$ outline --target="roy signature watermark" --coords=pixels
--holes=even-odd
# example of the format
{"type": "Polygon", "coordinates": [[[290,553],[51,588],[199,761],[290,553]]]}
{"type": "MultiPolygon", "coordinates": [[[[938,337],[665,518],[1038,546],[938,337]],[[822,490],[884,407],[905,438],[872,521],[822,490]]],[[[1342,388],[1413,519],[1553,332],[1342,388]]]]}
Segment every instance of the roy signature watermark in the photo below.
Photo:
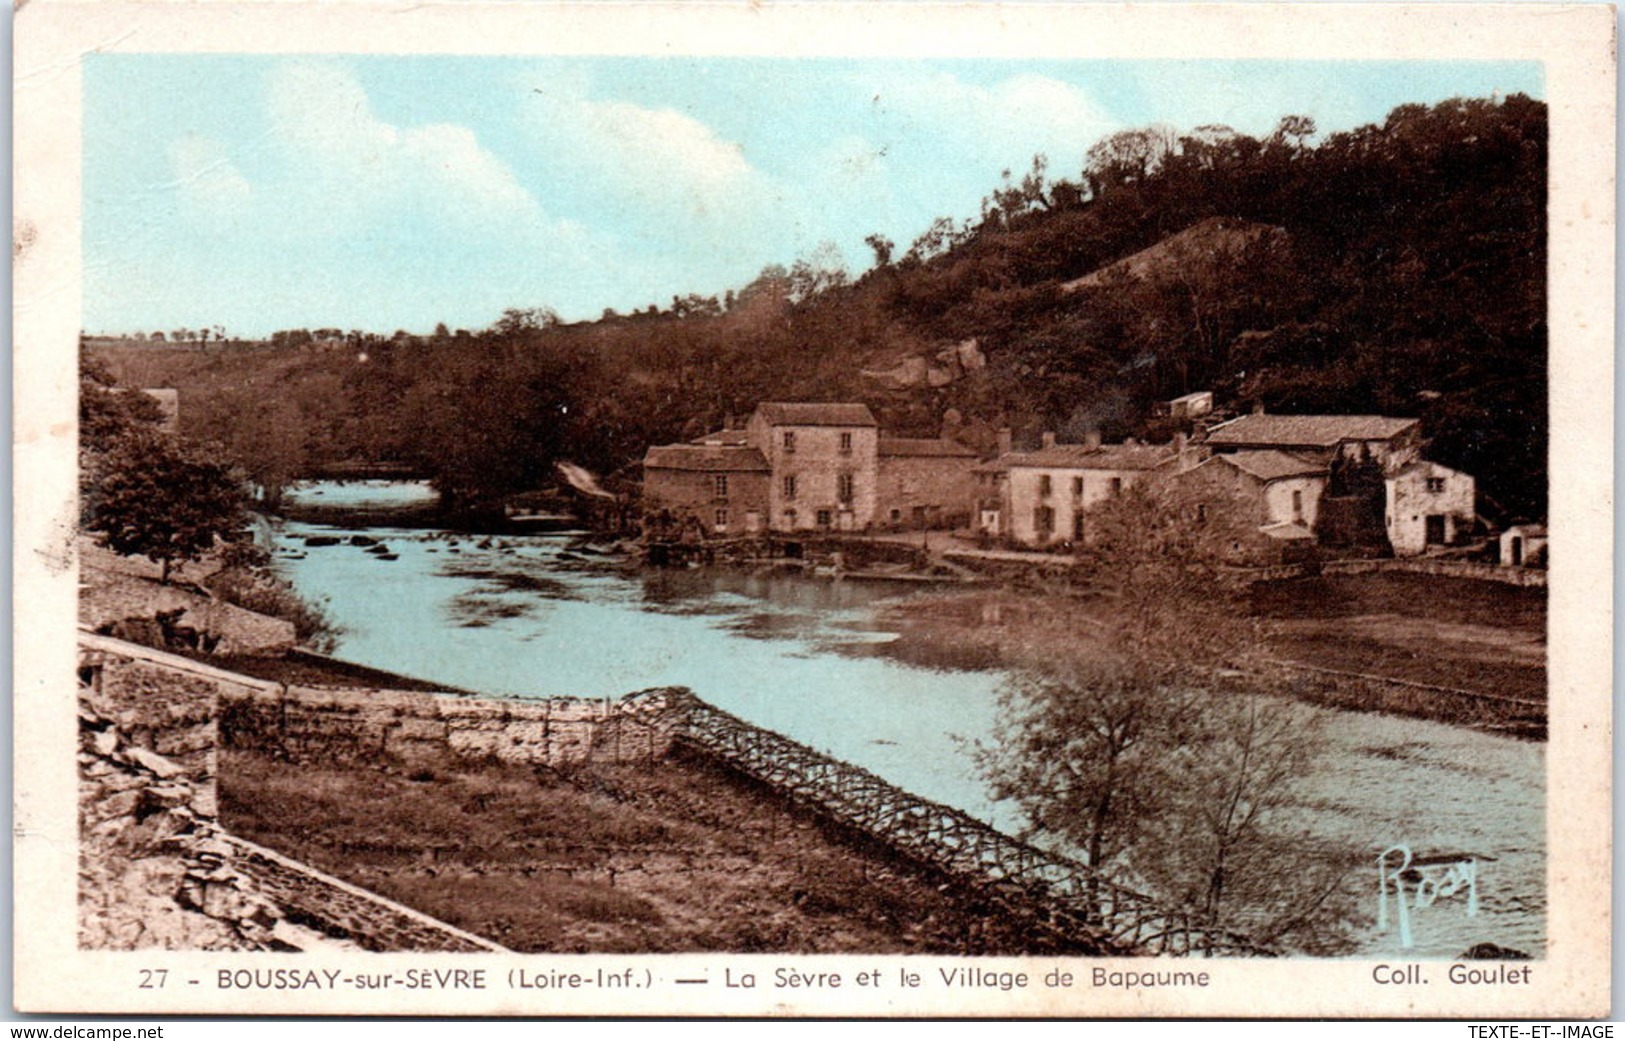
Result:
{"type": "Polygon", "coordinates": [[[1413,946],[1412,913],[1432,906],[1435,902],[1465,893],[1466,916],[1476,917],[1479,907],[1479,871],[1481,863],[1495,859],[1474,853],[1451,853],[1420,857],[1414,856],[1408,845],[1396,844],[1386,849],[1376,858],[1379,884],[1378,920],[1377,926],[1380,933],[1388,930],[1391,909],[1402,949],[1413,946]]]}

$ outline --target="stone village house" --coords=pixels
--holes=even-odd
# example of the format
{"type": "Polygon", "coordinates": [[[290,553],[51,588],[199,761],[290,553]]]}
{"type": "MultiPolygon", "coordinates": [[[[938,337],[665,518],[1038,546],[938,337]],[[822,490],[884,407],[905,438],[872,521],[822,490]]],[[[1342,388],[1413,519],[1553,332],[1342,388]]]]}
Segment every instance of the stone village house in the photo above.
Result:
{"type": "Polygon", "coordinates": [[[1421,458],[1420,422],[1414,419],[1353,415],[1274,415],[1257,412],[1210,428],[1202,448],[1211,458],[1177,473],[1172,482],[1189,522],[1203,530],[1202,539],[1216,558],[1240,564],[1268,564],[1290,559],[1316,544],[1389,549],[1397,556],[1415,555],[1458,541],[1476,522],[1474,478],[1421,458]]]}
{"type": "Polygon", "coordinates": [[[1038,451],[1005,453],[994,465],[1003,472],[1004,523],[999,533],[1027,546],[1043,547],[1059,543],[1080,544],[1088,539],[1087,514],[1090,508],[1133,485],[1152,478],[1156,472],[1172,466],[1177,456],[1171,447],[1135,444],[1103,445],[1094,437],[1082,444],[1057,444],[1053,434],[1046,433],[1038,451]]]}
{"type": "Polygon", "coordinates": [[[650,447],[644,459],[644,510],[650,524],[709,537],[776,532],[813,532],[965,526],[1033,548],[1086,542],[1089,509],[1140,481],[1154,481],[1172,492],[1192,529],[1214,558],[1238,565],[1263,565],[1297,559],[1319,545],[1411,556],[1458,541],[1476,524],[1474,478],[1421,458],[1420,422],[1379,416],[1295,416],[1255,413],[1212,426],[1198,443],[1102,445],[1096,437],[1081,444],[1060,444],[1048,433],[1037,451],[1010,451],[1007,431],[1001,433],[998,458],[979,464],[974,450],[949,439],[884,438],[869,408],[856,403],[760,403],[743,428],[726,427],[688,443],[650,447]]]}
{"type": "Polygon", "coordinates": [[[728,427],[683,444],[650,447],[644,458],[644,511],[651,524],[695,531],[708,537],[775,532],[863,531],[876,527],[920,529],[965,523],[972,498],[975,451],[948,439],[883,438],[871,411],[860,403],[769,402],[758,405],[743,428],[728,427]]]}

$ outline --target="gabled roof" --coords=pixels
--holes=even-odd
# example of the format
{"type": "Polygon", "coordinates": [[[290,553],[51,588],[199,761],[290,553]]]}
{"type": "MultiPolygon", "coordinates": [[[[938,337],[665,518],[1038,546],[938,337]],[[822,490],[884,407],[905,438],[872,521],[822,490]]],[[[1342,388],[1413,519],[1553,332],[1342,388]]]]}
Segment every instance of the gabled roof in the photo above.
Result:
{"type": "Polygon", "coordinates": [[[1261,533],[1268,537],[1280,540],[1313,540],[1314,536],[1310,530],[1299,522],[1280,522],[1273,524],[1262,526],[1258,529],[1261,533]]]}
{"type": "Polygon", "coordinates": [[[768,425],[872,427],[879,426],[867,406],[859,403],[766,402],[757,405],[756,412],[768,425]]]}
{"type": "Polygon", "coordinates": [[[1418,459],[1388,476],[1388,480],[1415,474],[1425,474],[1429,476],[1468,476],[1463,472],[1428,460],[1418,459]]]}
{"type": "Polygon", "coordinates": [[[1123,445],[1102,445],[1093,447],[1079,444],[1058,444],[1034,451],[1008,453],[997,460],[1003,467],[1011,467],[1133,471],[1156,469],[1175,458],[1174,452],[1167,446],[1123,445]]]}
{"type": "Polygon", "coordinates": [[[1294,476],[1326,476],[1329,471],[1326,465],[1278,450],[1264,449],[1214,457],[1230,464],[1265,481],[1271,481],[1294,476]]]}
{"type": "Polygon", "coordinates": [[[748,444],[748,431],[741,429],[722,429],[692,439],[689,444],[704,445],[742,446],[748,444]]]}
{"type": "Polygon", "coordinates": [[[1418,424],[1419,420],[1365,415],[1295,415],[1249,414],[1212,428],[1205,441],[1214,447],[1334,448],[1339,442],[1389,440],[1405,433],[1418,424]]]}
{"type": "Polygon", "coordinates": [[[878,441],[878,454],[883,457],[929,457],[974,458],[978,455],[975,451],[951,439],[925,439],[880,437],[878,441]]]}
{"type": "Polygon", "coordinates": [[[716,446],[684,444],[649,447],[643,461],[644,470],[655,469],[710,472],[770,472],[767,461],[758,449],[742,446],[716,446]]]}

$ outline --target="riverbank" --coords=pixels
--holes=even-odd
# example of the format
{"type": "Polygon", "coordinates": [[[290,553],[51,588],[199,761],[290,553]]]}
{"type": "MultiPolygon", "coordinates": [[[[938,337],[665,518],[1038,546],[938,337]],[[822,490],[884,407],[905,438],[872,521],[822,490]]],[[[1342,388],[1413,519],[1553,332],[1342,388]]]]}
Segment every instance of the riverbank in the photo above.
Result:
{"type": "Polygon", "coordinates": [[[564,771],[468,760],[424,766],[391,762],[362,766],[282,762],[262,753],[227,748],[220,756],[221,820],[229,830],[517,951],[659,953],[693,951],[832,953],[1038,954],[1056,951],[1009,920],[994,917],[841,832],[703,760],[678,756],[642,765],[594,764],[564,771]]]}
{"type": "MultiPolygon", "coordinates": [[[[1399,573],[1296,579],[1255,584],[1250,595],[1250,613],[1264,624],[1260,656],[1271,669],[1283,671],[1300,697],[1314,703],[1364,711],[1380,711],[1532,737],[1544,737],[1546,692],[1545,645],[1546,604],[1545,591],[1471,580],[1399,573]]],[[[853,653],[881,655],[921,667],[982,670],[1019,667],[1028,660],[1051,660],[1089,647],[1115,609],[1109,598],[1056,588],[1039,593],[1007,586],[994,589],[943,592],[893,601],[880,611],[881,622],[899,633],[897,640],[854,649],[853,653]]]]}

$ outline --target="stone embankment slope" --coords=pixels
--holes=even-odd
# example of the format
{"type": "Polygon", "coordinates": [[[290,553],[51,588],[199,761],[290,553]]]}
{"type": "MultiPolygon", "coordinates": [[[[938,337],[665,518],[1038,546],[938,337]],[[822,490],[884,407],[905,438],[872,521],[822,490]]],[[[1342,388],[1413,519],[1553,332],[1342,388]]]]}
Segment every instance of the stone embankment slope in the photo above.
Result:
{"type": "Polygon", "coordinates": [[[497,946],[231,835],[218,823],[218,716],[221,699],[267,693],[272,685],[116,639],[81,633],[78,695],[80,843],[79,856],[79,939],[81,947],[99,949],[298,950],[364,947],[377,950],[501,950],[497,946]]]}
{"type": "Polygon", "coordinates": [[[77,546],[80,568],[79,622],[84,627],[153,645],[162,644],[167,636],[185,635],[208,652],[223,655],[280,655],[295,645],[295,627],[291,622],[250,611],[217,598],[189,578],[205,576],[215,568],[206,560],[178,569],[168,585],[159,582],[160,567],[144,559],[120,556],[81,537],[77,546]],[[166,617],[171,630],[166,635],[162,622],[166,617]]]}

